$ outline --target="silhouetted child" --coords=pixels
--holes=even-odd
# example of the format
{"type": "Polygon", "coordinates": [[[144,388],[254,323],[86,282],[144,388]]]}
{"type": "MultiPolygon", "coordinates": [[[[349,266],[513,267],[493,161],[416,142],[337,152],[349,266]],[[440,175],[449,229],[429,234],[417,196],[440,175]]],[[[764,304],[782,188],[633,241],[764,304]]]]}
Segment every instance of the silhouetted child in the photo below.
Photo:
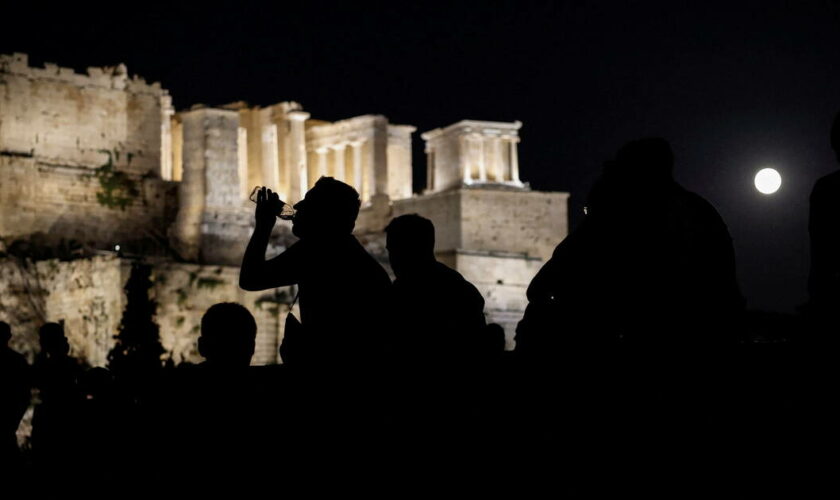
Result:
{"type": "Polygon", "coordinates": [[[122,470],[130,468],[128,459],[138,451],[136,446],[124,439],[124,435],[134,433],[139,430],[131,427],[135,422],[130,418],[132,413],[122,399],[118,397],[114,377],[108,369],[101,367],[94,367],[81,374],[79,381],[79,391],[80,397],[77,409],[77,426],[73,431],[75,456],[73,461],[67,464],[74,472],[74,476],[79,477],[97,470],[98,480],[91,483],[86,489],[86,496],[94,498],[110,498],[121,487],[120,482],[126,479],[118,474],[122,470]]]}
{"type": "Polygon", "coordinates": [[[245,477],[260,477],[258,471],[270,468],[266,461],[278,456],[280,451],[276,434],[283,431],[281,421],[267,412],[267,403],[282,397],[279,392],[269,393],[262,381],[256,380],[249,364],[255,351],[257,327],[254,317],[244,306],[234,303],[219,303],[210,307],[202,317],[198,348],[205,361],[195,366],[184,365],[179,371],[176,392],[170,396],[174,406],[177,424],[171,439],[183,445],[182,455],[173,457],[179,463],[186,457],[186,467],[202,478],[198,489],[212,491],[216,486],[226,488],[239,485],[250,490],[250,485],[241,483],[245,477]]]}
{"type": "Polygon", "coordinates": [[[40,350],[33,365],[34,383],[37,389],[40,402],[35,408],[33,418],[32,447],[39,474],[54,479],[41,483],[47,487],[53,487],[62,482],[69,472],[69,465],[73,459],[74,433],[77,427],[77,414],[79,398],[78,384],[81,368],[77,360],[69,356],[70,347],[62,325],[58,323],[46,323],[39,330],[40,350]]]}
{"type": "Polygon", "coordinates": [[[17,442],[16,434],[20,421],[29,405],[31,381],[30,368],[24,357],[10,348],[8,344],[12,337],[11,329],[8,323],[0,321],[0,467],[13,478],[21,466],[20,461],[20,453],[17,442]]]}

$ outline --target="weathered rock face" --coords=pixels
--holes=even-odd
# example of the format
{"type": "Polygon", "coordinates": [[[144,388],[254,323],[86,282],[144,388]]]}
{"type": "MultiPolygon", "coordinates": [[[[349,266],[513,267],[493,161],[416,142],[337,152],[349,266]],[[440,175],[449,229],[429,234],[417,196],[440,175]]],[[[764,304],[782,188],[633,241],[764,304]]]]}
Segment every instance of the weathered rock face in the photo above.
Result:
{"type": "MultiPolygon", "coordinates": [[[[124,288],[130,273],[131,261],[112,255],[67,261],[49,260],[31,263],[9,258],[0,260],[0,321],[7,321],[13,328],[12,347],[33,359],[38,349],[38,328],[46,321],[63,322],[73,355],[93,366],[106,366],[108,353],[113,347],[126,301],[124,288]]],[[[200,330],[200,319],[208,307],[219,302],[239,302],[254,314],[258,327],[257,349],[252,362],[259,365],[277,363],[277,349],[282,338],[282,327],[291,297],[271,291],[264,294],[247,293],[238,288],[238,268],[232,267],[161,262],[153,265],[151,297],[158,302],[156,321],[160,327],[161,342],[168,355],[176,362],[201,362],[196,343],[200,330]]]]}
{"type": "Polygon", "coordinates": [[[34,263],[12,258],[0,260],[0,319],[9,323],[13,330],[12,346],[32,359],[38,348],[38,328],[45,322],[52,321],[56,322],[63,321],[73,354],[93,365],[103,366],[106,362],[107,352],[113,344],[112,336],[116,334],[124,303],[122,288],[127,277],[127,271],[116,257],[103,256],[67,262],[50,260],[34,263]]]}

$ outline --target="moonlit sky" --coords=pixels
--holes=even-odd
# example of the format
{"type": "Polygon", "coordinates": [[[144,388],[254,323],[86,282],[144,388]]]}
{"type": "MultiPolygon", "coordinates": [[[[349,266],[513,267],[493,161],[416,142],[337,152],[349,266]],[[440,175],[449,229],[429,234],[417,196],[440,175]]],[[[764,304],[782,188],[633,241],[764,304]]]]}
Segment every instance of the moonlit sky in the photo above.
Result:
{"type": "MultiPolygon", "coordinates": [[[[17,1],[3,7],[0,53],[27,52],[34,64],[48,61],[77,68],[126,63],[130,71],[169,88],[178,110],[196,103],[221,104],[237,100],[263,105],[285,100],[298,100],[316,118],[335,120],[367,113],[384,113],[392,122],[416,125],[421,132],[466,118],[524,122],[520,155],[522,177],[538,189],[571,191],[571,225],[581,222],[583,201],[602,163],[626,141],[655,134],[667,138],[676,152],[676,180],[713,202],[727,223],[735,242],[740,283],[751,308],[789,312],[806,300],[808,195],[816,179],[838,167],[828,143],[829,123],[840,106],[840,2],[833,0],[690,2],[490,2],[406,3],[310,2],[235,3],[197,8],[171,4],[133,4],[129,10],[70,5],[56,7],[17,1]],[[784,187],[772,196],[761,195],[752,184],[757,170],[770,164],[782,174],[784,187]]],[[[424,169],[421,138],[415,135],[415,187],[422,186],[424,169]]]]}

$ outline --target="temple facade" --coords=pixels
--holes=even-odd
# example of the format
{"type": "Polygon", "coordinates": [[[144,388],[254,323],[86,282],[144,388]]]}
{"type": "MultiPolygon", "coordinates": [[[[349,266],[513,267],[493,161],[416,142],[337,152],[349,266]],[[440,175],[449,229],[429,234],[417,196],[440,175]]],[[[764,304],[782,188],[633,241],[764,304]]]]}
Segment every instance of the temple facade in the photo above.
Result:
{"type": "MultiPolygon", "coordinates": [[[[198,359],[195,343],[201,313],[216,301],[237,301],[249,308],[258,320],[259,330],[256,364],[274,363],[292,293],[285,289],[250,294],[238,288],[238,266],[253,227],[253,204],[247,199],[254,186],[269,186],[288,202],[297,203],[320,176],[332,176],[355,187],[364,203],[355,230],[360,241],[388,269],[383,230],[392,217],[416,212],[435,222],[437,256],[476,285],[485,297],[488,320],[504,324],[512,348],[512,332],[526,305],[525,287],[567,232],[567,193],[533,191],[520,177],[518,146],[521,123],[466,120],[421,134],[426,154],[426,185],[416,190],[412,184],[412,125],[391,124],[383,115],[364,115],[334,122],[316,120],[298,103],[289,101],[262,107],[239,102],[221,106],[198,106],[176,112],[166,89],[129,74],[125,65],[88,69],[85,75],[49,63],[43,68],[30,67],[25,53],[0,56],[0,320],[13,325],[15,348],[32,353],[38,327],[46,321],[63,321],[74,353],[94,365],[104,365],[126,301],[122,290],[133,262],[142,261],[153,267],[152,295],[157,301],[162,344],[175,361],[198,359]]],[[[289,223],[280,222],[273,233],[270,254],[277,254],[294,242],[289,223]]]]}

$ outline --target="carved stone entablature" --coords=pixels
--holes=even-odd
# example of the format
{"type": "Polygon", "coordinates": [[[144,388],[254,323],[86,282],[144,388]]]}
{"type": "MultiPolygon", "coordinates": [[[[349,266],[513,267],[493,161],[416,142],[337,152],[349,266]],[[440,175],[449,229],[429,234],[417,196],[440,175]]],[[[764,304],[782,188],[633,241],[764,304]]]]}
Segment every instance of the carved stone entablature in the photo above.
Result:
{"type": "Polygon", "coordinates": [[[427,192],[440,191],[478,184],[483,185],[501,185],[523,189],[528,188],[519,178],[519,166],[517,145],[519,141],[518,131],[522,125],[521,121],[503,122],[463,120],[449,126],[424,133],[421,137],[426,141],[427,165],[427,192]]]}

